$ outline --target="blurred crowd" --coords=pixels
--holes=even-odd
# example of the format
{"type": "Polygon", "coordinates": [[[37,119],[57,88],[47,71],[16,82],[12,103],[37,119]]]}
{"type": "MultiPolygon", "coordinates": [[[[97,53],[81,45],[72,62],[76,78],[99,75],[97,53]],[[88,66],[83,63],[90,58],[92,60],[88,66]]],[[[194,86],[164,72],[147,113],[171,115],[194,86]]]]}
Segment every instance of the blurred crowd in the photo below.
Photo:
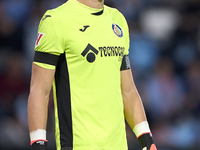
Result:
{"type": "MultiPolygon", "coordinates": [[[[127,20],[130,28],[130,59],[135,83],[142,98],[151,129],[152,130],[155,142],[160,150],[184,150],[182,149],[195,150],[200,149],[200,0],[105,0],[106,5],[117,8],[123,13],[127,20]]],[[[37,35],[37,29],[41,18],[47,9],[52,9],[67,1],[65,0],[0,0],[0,149],[4,150],[9,149],[17,150],[28,149],[29,145],[29,139],[26,109],[30,83],[31,66],[34,53],[34,47],[37,35]]],[[[52,97],[51,96],[49,108],[48,133],[49,147],[55,150],[54,133],[54,117],[52,97]]],[[[130,150],[137,149],[141,149],[130,128],[127,125],[127,133],[129,148],[130,150]]]]}

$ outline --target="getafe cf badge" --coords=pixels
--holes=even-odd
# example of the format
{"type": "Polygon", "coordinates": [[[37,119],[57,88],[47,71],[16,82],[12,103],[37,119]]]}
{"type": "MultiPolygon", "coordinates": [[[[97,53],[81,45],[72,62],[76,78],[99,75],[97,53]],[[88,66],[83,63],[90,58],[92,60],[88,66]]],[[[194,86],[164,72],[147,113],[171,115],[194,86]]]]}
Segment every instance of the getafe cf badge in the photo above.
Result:
{"type": "Polygon", "coordinates": [[[112,28],[115,34],[119,37],[123,37],[123,31],[122,30],[117,24],[113,23],[112,26],[112,28]]]}

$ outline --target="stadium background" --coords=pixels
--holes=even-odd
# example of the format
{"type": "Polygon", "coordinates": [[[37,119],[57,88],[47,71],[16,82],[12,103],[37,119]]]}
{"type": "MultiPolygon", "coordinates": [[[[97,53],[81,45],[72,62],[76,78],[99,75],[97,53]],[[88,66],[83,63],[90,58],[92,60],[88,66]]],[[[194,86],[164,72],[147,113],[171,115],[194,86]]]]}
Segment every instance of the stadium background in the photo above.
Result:
{"type": "MultiPolygon", "coordinates": [[[[159,150],[196,150],[200,149],[200,0],[105,0],[106,4],[117,8],[124,14],[128,21],[130,28],[131,45],[130,50],[130,60],[132,65],[132,69],[136,85],[143,100],[147,115],[155,141],[159,150]]],[[[29,140],[26,110],[31,70],[31,65],[34,52],[34,46],[37,35],[37,29],[40,19],[46,10],[54,8],[66,1],[64,0],[0,0],[0,150],[24,150],[29,149],[29,140]]],[[[55,150],[54,133],[54,124],[52,95],[50,99],[48,124],[47,128],[48,132],[49,148],[55,150]]],[[[139,144],[129,127],[127,127],[127,133],[129,150],[137,150],[141,149],[139,144]]]]}

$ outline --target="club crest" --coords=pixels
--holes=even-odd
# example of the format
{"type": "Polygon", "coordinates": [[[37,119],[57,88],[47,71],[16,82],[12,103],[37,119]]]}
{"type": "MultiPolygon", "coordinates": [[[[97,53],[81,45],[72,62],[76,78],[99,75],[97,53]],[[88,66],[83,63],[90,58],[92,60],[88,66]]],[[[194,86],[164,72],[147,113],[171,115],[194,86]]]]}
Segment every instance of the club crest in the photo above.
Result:
{"type": "Polygon", "coordinates": [[[123,31],[122,30],[117,24],[113,23],[112,26],[112,28],[115,34],[119,37],[123,37],[123,31]]]}

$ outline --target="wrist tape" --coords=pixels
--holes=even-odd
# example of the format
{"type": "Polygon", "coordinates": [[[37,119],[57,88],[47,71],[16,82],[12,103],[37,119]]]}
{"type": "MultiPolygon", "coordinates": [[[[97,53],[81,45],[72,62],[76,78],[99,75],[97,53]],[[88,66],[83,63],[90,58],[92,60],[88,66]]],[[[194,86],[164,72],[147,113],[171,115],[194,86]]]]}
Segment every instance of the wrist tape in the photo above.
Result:
{"type": "Polygon", "coordinates": [[[146,150],[157,150],[157,149],[154,143],[151,132],[149,126],[149,125],[147,121],[144,121],[136,125],[133,129],[133,131],[137,137],[143,149],[144,148],[146,147],[146,150]]]}
{"type": "Polygon", "coordinates": [[[30,137],[31,145],[37,141],[46,141],[47,143],[46,136],[46,130],[44,129],[38,129],[35,131],[30,132],[30,137]]]}
{"type": "Polygon", "coordinates": [[[133,128],[133,132],[134,132],[137,138],[141,136],[143,134],[147,133],[151,133],[148,122],[146,121],[144,121],[138,124],[133,128]]]}

